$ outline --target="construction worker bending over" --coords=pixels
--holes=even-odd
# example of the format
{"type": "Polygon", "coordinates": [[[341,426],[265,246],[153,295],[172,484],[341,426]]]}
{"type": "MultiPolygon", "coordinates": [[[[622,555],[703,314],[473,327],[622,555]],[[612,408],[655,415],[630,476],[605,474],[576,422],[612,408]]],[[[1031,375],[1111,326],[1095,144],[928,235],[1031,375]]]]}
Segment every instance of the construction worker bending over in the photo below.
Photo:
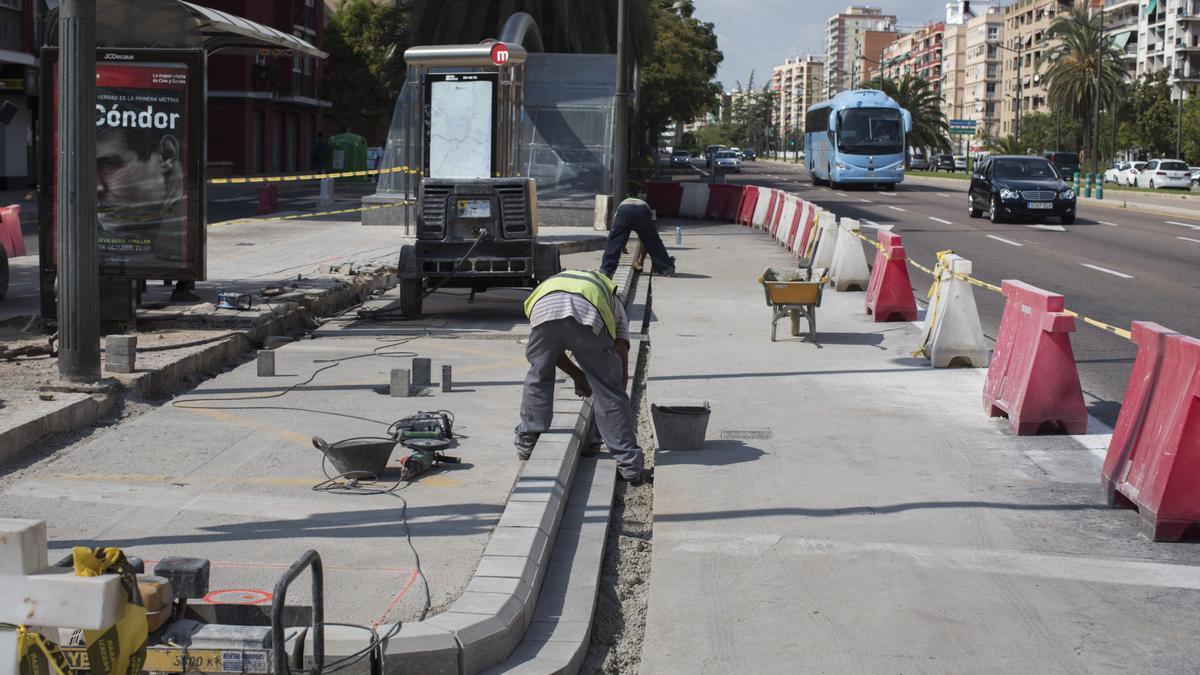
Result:
{"type": "Polygon", "coordinates": [[[556,368],[561,369],[572,378],[577,396],[591,396],[596,424],[605,443],[616,460],[620,477],[634,485],[652,480],[650,472],[643,470],[643,453],[636,440],[636,422],[627,392],[629,343],[628,320],[623,305],[616,297],[616,285],[605,275],[595,271],[568,270],[542,282],[524,303],[524,310],[532,325],[526,353],[530,366],[524,385],[520,412],[521,420],[516,429],[515,445],[520,459],[528,460],[539,436],[549,428],[552,419],[556,368]],[[574,363],[567,355],[568,350],[574,357],[574,363]]]}
{"type": "MultiPolygon", "coordinates": [[[[622,251],[632,232],[636,232],[644,248],[643,253],[648,253],[653,262],[655,273],[661,276],[673,276],[675,272],[675,259],[670,256],[654,224],[654,213],[645,201],[635,198],[627,198],[617,207],[602,259],[601,272],[610,277],[615,273],[622,251]]],[[[635,262],[635,268],[639,271],[646,255],[642,254],[635,262]]]]}

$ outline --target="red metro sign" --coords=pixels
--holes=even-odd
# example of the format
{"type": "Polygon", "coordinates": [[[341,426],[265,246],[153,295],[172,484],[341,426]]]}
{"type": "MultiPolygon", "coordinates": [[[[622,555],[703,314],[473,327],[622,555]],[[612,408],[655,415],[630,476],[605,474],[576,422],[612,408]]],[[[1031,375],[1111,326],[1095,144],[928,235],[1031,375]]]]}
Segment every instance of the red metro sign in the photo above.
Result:
{"type": "Polygon", "coordinates": [[[496,43],[492,48],[490,54],[490,58],[493,64],[497,66],[504,66],[509,59],[510,53],[508,47],[503,43],[496,43]]]}

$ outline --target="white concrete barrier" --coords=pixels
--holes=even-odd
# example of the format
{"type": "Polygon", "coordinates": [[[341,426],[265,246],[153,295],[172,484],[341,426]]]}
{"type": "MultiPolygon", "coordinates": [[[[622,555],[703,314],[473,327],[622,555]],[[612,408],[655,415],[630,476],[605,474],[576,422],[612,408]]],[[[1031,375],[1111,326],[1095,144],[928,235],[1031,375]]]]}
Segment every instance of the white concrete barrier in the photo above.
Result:
{"type": "Polygon", "coordinates": [[[693,182],[684,182],[680,209],[680,213],[682,217],[702,219],[706,214],[709,187],[707,183],[693,182]]]}
{"type": "Polygon", "coordinates": [[[837,231],[836,246],[830,271],[830,277],[836,291],[856,290],[865,291],[869,283],[870,273],[861,241],[857,235],[860,229],[859,221],[855,219],[842,218],[837,231]]]}
{"type": "Polygon", "coordinates": [[[814,228],[819,228],[819,237],[814,233],[817,238],[812,257],[811,268],[828,270],[832,265],[838,234],[837,218],[832,212],[818,208],[814,228]]]}
{"type": "Polygon", "coordinates": [[[336,186],[333,178],[324,178],[320,180],[319,195],[316,206],[317,209],[326,209],[332,207],[335,201],[334,191],[336,186]]]}
{"type": "Polygon", "coordinates": [[[971,285],[963,279],[955,278],[954,274],[971,275],[973,267],[971,261],[954,254],[945,254],[935,270],[940,276],[940,282],[927,310],[923,326],[921,346],[917,353],[924,353],[931,361],[932,367],[943,368],[953,365],[983,368],[988,366],[989,354],[983,333],[971,285]]]}

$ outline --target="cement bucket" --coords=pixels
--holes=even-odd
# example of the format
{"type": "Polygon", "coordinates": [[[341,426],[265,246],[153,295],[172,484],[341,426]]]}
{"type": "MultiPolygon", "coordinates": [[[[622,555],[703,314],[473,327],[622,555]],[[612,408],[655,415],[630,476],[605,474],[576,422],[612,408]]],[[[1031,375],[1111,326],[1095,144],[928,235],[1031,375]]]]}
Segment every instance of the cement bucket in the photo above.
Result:
{"type": "Polygon", "coordinates": [[[317,437],[313,437],[312,444],[328,458],[337,472],[346,478],[364,480],[377,479],[383,474],[397,441],[383,438],[348,439],[330,444],[317,437]]]}
{"type": "Polygon", "coordinates": [[[697,450],[703,446],[711,411],[709,403],[706,401],[699,405],[689,405],[685,404],[661,406],[651,404],[651,413],[659,448],[663,450],[697,450]]]}

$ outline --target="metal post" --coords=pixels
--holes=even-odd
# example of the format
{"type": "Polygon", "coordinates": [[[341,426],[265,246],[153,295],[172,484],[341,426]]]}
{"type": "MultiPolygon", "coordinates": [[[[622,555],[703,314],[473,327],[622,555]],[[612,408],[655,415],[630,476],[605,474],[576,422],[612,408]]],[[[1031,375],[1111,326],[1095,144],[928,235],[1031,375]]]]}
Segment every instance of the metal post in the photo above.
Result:
{"type": "Polygon", "coordinates": [[[1175,158],[1182,158],[1182,134],[1183,112],[1183,106],[1184,90],[1181,82],[1179,86],[1178,111],[1177,138],[1175,158]]]}
{"type": "Polygon", "coordinates": [[[1021,147],[1020,138],[1020,132],[1022,105],[1022,95],[1023,89],[1022,85],[1021,72],[1023,63],[1023,44],[1018,40],[1017,56],[1018,60],[1017,69],[1017,97],[1016,106],[1015,137],[1019,152],[1021,147]]]}
{"type": "Polygon", "coordinates": [[[627,10],[628,0],[618,0],[617,29],[617,64],[615,101],[613,119],[614,128],[613,135],[613,144],[612,191],[614,208],[626,198],[628,159],[628,124],[627,120],[629,95],[628,60],[626,35],[627,31],[627,10]]]}
{"type": "Polygon", "coordinates": [[[1100,160],[1100,149],[1101,119],[1100,114],[1101,102],[1102,66],[1104,51],[1104,6],[1102,2],[1099,11],[1099,22],[1097,55],[1096,74],[1095,111],[1094,115],[1095,119],[1094,132],[1092,136],[1094,147],[1092,151],[1093,159],[1094,173],[1099,173],[1101,167],[1100,160]]]}
{"type": "Polygon", "coordinates": [[[96,381],[100,376],[99,284],[96,211],[95,54],[95,0],[63,0],[59,20],[60,51],[58,85],[58,263],[58,295],[59,373],[66,379],[76,381],[96,381]]]}

